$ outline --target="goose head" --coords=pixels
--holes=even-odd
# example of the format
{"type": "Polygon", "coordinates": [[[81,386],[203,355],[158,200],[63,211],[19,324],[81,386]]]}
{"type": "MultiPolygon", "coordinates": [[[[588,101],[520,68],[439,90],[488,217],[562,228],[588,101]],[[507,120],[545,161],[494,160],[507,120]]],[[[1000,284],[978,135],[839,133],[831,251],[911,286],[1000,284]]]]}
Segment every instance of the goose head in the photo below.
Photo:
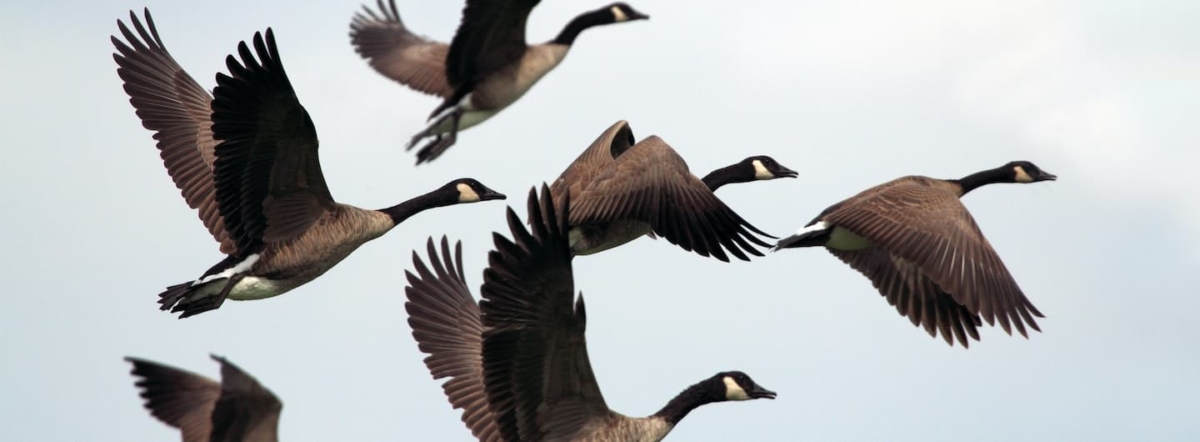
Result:
{"type": "Polygon", "coordinates": [[[597,12],[606,10],[611,19],[610,23],[618,23],[637,20],[642,20],[649,19],[649,16],[640,12],[623,2],[617,2],[600,9],[597,12]]]}
{"type": "Polygon", "coordinates": [[[506,195],[489,188],[473,178],[462,178],[449,182],[437,191],[443,193],[449,197],[453,197],[456,204],[471,203],[492,200],[506,200],[506,195]]]}
{"type": "Polygon", "coordinates": [[[1056,175],[1047,172],[1041,169],[1036,165],[1028,161],[1014,161],[1007,164],[1004,168],[1010,170],[1012,175],[1011,182],[1016,183],[1030,183],[1044,181],[1054,181],[1057,179],[1056,175]]]}
{"type": "Polygon", "coordinates": [[[745,373],[738,371],[721,372],[709,379],[715,393],[720,397],[717,401],[740,401],[765,398],[770,399],[775,399],[777,394],[760,386],[745,373]]]}

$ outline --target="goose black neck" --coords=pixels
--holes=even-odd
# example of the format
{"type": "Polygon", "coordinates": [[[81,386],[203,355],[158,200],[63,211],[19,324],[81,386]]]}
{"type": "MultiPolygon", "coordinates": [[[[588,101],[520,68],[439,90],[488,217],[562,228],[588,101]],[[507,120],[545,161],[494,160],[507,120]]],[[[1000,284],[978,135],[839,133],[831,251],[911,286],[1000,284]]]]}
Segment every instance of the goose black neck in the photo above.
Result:
{"type": "Polygon", "coordinates": [[[719,188],[727,184],[736,183],[741,183],[753,181],[753,177],[746,177],[744,173],[741,173],[745,166],[741,164],[736,164],[717,169],[711,172],[703,178],[703,181],[711,191],[715,191],[719,188]]]}
{"type": "Polygon", "coordinates": [[[588,12],[576,17],[566,25],[557,37],[552,41],[556,44],[564,45],[571,46],[580,33],[589,28],[599,25],[612,23],[613,17],[611,11],[604,9],[588,12]]]}
{"type": "Polygon", "coordinates": [[[423,211],[434,208],[448,206],[457,203],[457,196],[452,192],[445,192],[440,189],[408,200],[388,208],[378,210],[389,215],[396,226],[407,219],[423,211]]]}
{"type": "Polygon", "coordinates": [[[704,381],[696,384],[689,387],[679,394],[664,406],[661,410],[654,414],[654,416],[663,418],[668,424],[674,426],[697,407],[722,400],[723,393],[715,392],[710,381],[704,381]]]}
{"type": "Polygon", "coordinates": [[[949,180],[961,186],[963,195],[979,187],[990,184],[1008,182],[1013,182],[1013,172],[1004,166],[1000,168],[985,170],[967,176],[957,180],[949,180]]]}

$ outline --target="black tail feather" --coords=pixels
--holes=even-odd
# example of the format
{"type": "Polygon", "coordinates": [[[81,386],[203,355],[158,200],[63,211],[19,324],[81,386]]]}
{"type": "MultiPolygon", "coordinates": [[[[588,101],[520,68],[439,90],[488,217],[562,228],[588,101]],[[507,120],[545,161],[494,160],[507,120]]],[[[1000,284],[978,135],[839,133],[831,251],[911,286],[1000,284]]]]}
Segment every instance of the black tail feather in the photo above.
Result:
{"type": "Polygon", "coordinates": [[[181,319],[219,308],[223,303],[236,280],[226,278],[222,278],[197,285],[193,282],[189,282],[171,286],[159,294],[160,310],[169,310],[173,313],[182,313],[179,317],[181,319]],[[221,284],[223,288],[219,294],[213,294],[192,299],[197,292],[214,284],[221,284]]]}

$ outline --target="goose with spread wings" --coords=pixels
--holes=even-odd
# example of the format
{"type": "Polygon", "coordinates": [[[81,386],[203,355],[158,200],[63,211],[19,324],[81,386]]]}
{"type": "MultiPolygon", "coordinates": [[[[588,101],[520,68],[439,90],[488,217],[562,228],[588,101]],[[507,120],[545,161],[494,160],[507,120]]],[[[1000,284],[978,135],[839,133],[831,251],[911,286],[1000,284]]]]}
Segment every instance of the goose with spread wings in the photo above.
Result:
{"type": "Polygon", "coordinates": [[[969,346],[969,339],[979,340],[978,330],[984,319],[991,326],[998,322],[1005,332],[1011,334],[1013,328],[1027,338],[1026,327],[1041,331],[1034,318],[1044,316],[1027,298],[960,199],[965,194],[984,185],[999,183],[1030,183],[1056,180],[1056,176],[1027,161],[1014,161],[1002,166],[972,174],[960,179],[945,180],[919,176],[907,176],[873,187],[828,208],[795,234],[779,241],[777,249],[823,246],[842,261],[868,278],[881,295],[915,326],[923,326],[931,336],[941,335],[950,346],[957,340],[964,348],[969,346]]]}
{"type": "Polygon", "coordinates": [[[131,357],[124,358],[132,364],[131,374],[139,379],[135,384],[140,391],[146,409],[158,420],[180,430],[183,442],[277,442],[277,430],[282,404],[276,396],[245,371],[224,358],[212,355],[212,359],[221,365],[221,383],[200,375],[148,360],[131,357]]]}
{"type": "Polygon", "coordinates": [[[377,238],[411,216],[430,208],[505,198],[472,178],[458,179],[428,193],[384,209],[368,210],[335,202],[324,179],[318,159],[318,139],[312,119],[300,103],[285,72],[272,30],[253,36],[253,50],[243,41],[238,48],[241,61],[231,55],[225,60],[230,74],[218,74],[213,98],[177,64],[164,45],[147,9],[144,23],[131,11],[132,30],[121,21],[117,22],[124,41],[112,36],[119,75],[143,125],[154,133],[164,164],[189,206],[199,210],[201,219],[227,256],[195,280],[172,286],[160,294],[161,309],[180,313],[181,318],[216,309],[227,299],[246,300],[277,296],[319,277],[367,241],[377,238]]]}
{"type": "Polygon", "coordinates": [[[532,189],[528,200],[529,231],[525,228],[513,210],[509,209],[507,217],[512,239],[494,233],[495,250],[489,252],[480,305],[475,302],[464,279],[461,242],[452,251],[448,239],[441,239],[440,254],[432,238],[427,243],[429,266],[414,252],[414,271],[408,272],[406,311],[420,350],[430,355],[424,361],[435,379],[450,378],[442,386],[453,408],[462,409],[462,420],[479,441],[660,441],[692,410],[708,403],[777,397],[741,371],[720,372],[685,389],[655,414],[642,418],[628,417],[608,409],[590,365],[584,333],[587,320],[583,298],[575,296],[566,215],[570,201],[556,205],[545,186],[540,199],[532,189]]]}
{"type": "Polygon", "coordinates": [[[527,17],[540,0],[467,0],[460,25],[449,46],[413,33],[401,19],[394,0],[378,0],[378,12],[365,7],[351,22],[351,41],[356,50],[378,72],[417,91],[441,97],[443,101],[432,113],[425,129],[413,136],[406,148],[411,149],[424,139],[432,139],[417,151],[417,165],[436,159],[455,143],[458,132],[482,123],[518,100],[542,78],[562,62],[580,33],[592,27],[650,18],[625,3],[618,2],[579,15],[569,22],[554,39],[546,43],[530,45],[525,40],[527,17]]]}
{"type": "Polygon", "coordinates": [[[747,254],[763,256],[756,246],[766,248],[771,245],[758,237],[774,238],[747,222],[713,193],[716,188],[731,182],[743,182],[797,176],[795,172],[764,156],[751,157],[741,163],[715,171],[702,179],[692,174],[683,158],[660,137],[651,136],[637,142],[627,121],[618,121],[603,132],[550,186],[556,201],[564,201],[568,195],[573,203],[569,216],[572,250],[577,255],[594,254],[622,245],[642,236],[660,236],[686,250],[725,261],[729,260],[726,251],[741,260],[749,260],[747,254]]]}

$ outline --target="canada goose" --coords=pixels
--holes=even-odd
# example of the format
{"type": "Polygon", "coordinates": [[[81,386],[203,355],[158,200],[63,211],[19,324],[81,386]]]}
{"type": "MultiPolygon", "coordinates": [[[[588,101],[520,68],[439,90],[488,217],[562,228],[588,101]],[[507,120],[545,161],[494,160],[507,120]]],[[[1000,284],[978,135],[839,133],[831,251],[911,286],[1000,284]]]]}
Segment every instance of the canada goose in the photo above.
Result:
{"type": "Polygon", "coordinates": [[[431,114],[426,128],[413,137],[406,147],[411,149],[424,138],[435,137],[417,152],[417,164],[434,160],[455,143],[457,133],[487,120],[519,99],[538,81],[564,59],[577,36],[590,27],[650,18],[621,1],[581,14],[569,22],[554,40],[541,44],[528,46],[524,37],[527,17],[540,0],[500,2],[488,0],[468,0],[457,32],[449,45],[414,34],[403,23],[393,0],[385,7],[382,0],[378,0],[379,15],[364,6],[364,13],[357,13],[351,23],[351,40],[357,51],[378,72],[415,90],[442,97],[443,101],[431,114]]]}
{"type": "Polygon", "coordinates": [[[777,249],[824,246],[835,256],[870,279],[883,296],[916,326],[921,324],[932,337],[939,330],[947,343],[953,346],[954,336],[965,347],[969,346],[967,336],[979,341],[980,314],[991,326],[998,320],[1004,331],[1011,335],[1010,323],[1026,338],[1025,324],[1040,332],[1034,317],[1044,317],[1025,296],[960,199],[965,194],[981,186],[994,183],[1028,183],[1057,180],[1055,176],[1026,161],[1014,161],[1000,167],[975,173],[958,180],[945,180],[919,176],[907,176],[873,187],[828,208],[795,234],[778,242],[777,249]]]}
{"type": "Polygon", "coordinates": [[[763,247],[771,246],[751,233],[774,238],[752,226],[713,194],[713,189],[727,183],[796,176],[795,172],[783,167],[768,157],[750,157],[745,167],[738,164],[714,171],[703,181],[692,174],[683,158],[656,135],[637,142],[627,121],[618,121],[603,132],[556,180],[551,188],[555,201],[563,201],[568,193],[574,203],[569,216],[572,250],[578,255],[594,254],[626,243],[645,235],[657,234],[686,250],[728,261],[724,248],[739,259],[749,260],[743,250],[757,256],[763,255],[746,240],[763,247]]]}
{"type": "Polygon", "coordinates": [[[452,252],[447,238],[442,237],[440,258],[431,237],[427,245],[430,267],[413,251],[415,272],[406,272],[409,322],[420,350],[430,355],[424,360],[434,379],[450,378],[442,387],[453,407],[463,410],[462,420],[480,441],[659,441],[692,410],[707,403],[777,397],[775,393],[756,384],[748,375],[738,371],[722,372],[686,388],[651,417],[633,418],[608,410],[590,365],[585,338],[586,313],[583,298],[575,299],[566,213],[569,202],[564,201],[556,207],[544,185],[539,205],[537,194],[531,190],[527,208],[531,231],[527,231],[511,207],[506,215],[513,240],[494,233],[495,249],[488,254],[489,267],[485,270],[481,304],[476,305],[463,276],[461,241],[452,252]]]}
{"type": "Polygon", "coordinates": [[[246,372],[224,358],[213,355],[211,357],[221,365],[221,383],[216,382],[203,376],[151,361],[130,357],[124,359],[133,365],[131,374],[139,379],[135,384],[145,402],[144,406],[155,418],[168,425],[181,430],[183,442],[262,442],[277,441],[277,430],[282,404],[276,396],[246,372]]]}
{"type": "Polygon", "coordinates": [[[364,243],[380,236],[402,221],[428,208],[505,198],[472,178],[457,179],[431,192],[382,210],[366,210],[334,202],[323,177],[318,158],[318,141],[312,121],[296,96],[280,61],[272,31],[253,37],[257,60],[243,41],[239,46],[242,65],[231,54],[226,61],[231,75],[218,74],[214,100],[176,63],[164,47],[147,9],[148,31],[131,11],[130,15],[137,37],[119,20],[118,25],[128,44],[113,36],[112,41],[120,54],[113,54],[131,102],[145,126],[153,132],[166,167],[191,208],[195,208],[227,257],[194,281],[175,285],[160,294],[160,306],[187,317],[220,307],[226,298],[238,300],[260,299],[279,295],[306,283],[327,271],[364,243]]]}

